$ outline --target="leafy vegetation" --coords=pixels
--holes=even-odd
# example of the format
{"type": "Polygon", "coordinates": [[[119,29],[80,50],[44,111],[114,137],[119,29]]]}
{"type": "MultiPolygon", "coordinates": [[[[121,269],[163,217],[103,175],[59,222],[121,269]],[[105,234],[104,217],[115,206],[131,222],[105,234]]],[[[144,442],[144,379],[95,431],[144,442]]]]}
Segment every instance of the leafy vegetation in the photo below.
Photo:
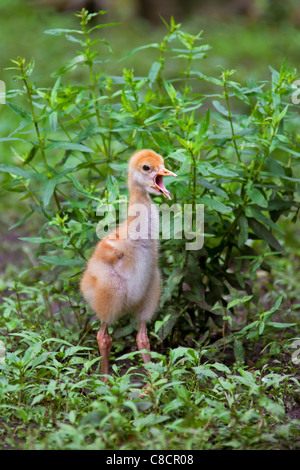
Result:
{"type": "Polygon", "coordinates": [[[4,193],[20,196],[23,214],[13,227],[19,229],[32,220],[36,232],[20,238],[22,243],[36,246],[32,267],[4,275],[1,327],[7,352],[1,366],[1,437],[4,448],[63,449],[130,449],[295,448],[297,444],[297,405],[299,401],[297,357],[291,360],[297,343],[297,283],[292,281],[299,258],[299,247],[285,241],[299,213],[297,160],[299,156],[298,107],[292,103],[293,85],[298,73],[284,62],[279,70],[270,67],[270,81],[240,83],[234,79],[234,71],[220,67],[218,76],[208,76],[201,71],[201,64],[210,47],[202,42],[202,34],[187,33],[172,18],[161,41],[135,48],[127,57],[152,51],[156,56],[145,76],[136,76],[133,69],[124,67],[119,75],[104,73],[102,67],[110,53],[110,45],[101,36],[103,28],[119,26],[102,22],[102,16],[83,11],[77,15],[81,27],[52,29],[47,31],[54,41],[68,40],[76,47],[76,55],[52,73],[52,86],[39,87],[34,79],[35,63],[19,57],[13,60],[11,68],[18,87],[8,91],[7,105],[20,121],[4,140],[12,145],[11,161],[0,164],[4,193]],[[168,182],[176,204],[191,203],[194,215],[198,204],[205,204],[204,247],[199,250],[185,250],[185,239],[162,240],[160,260],[164,281],[159,311],[151,327],[153,353],[146,377],[134,347],[135,320],[126,316],[112,327],[115,358],[109,386],[102,383],[94,336],[99,326],[78,293],[78,280],[96,240],[97,208],[105,203],[117,204],[126,191],[126,169],[129,156],[138,148],[151,148],[164,156],[168,167],[179,175],[175,181],[168,182]],[[139,391],[147,380],[150,392],[142,398],[139,391]],[[170,78],[173,63],[183,72],[170,78]]]}

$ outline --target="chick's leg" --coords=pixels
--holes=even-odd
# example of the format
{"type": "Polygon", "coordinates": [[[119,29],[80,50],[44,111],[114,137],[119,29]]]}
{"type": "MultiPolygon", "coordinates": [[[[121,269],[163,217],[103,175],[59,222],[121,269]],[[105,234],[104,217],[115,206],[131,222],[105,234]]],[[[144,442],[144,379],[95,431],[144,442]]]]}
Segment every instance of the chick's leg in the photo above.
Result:
{"type": "MultiPolygon", "coordinates": [[[[146,349],[146,350],[150,351],[150,344],[149,339],[147,335],[147,332],[146,321],[140,321],[139,326],[138,334],[136,339],[138,348],[140,350],[146,349]]],[[[141,353],[142,358],[144,363],[146,363],[150,362],[150,355],[146,353],[141,353]]]]}
{"type": "MultiPolygon", "coordinates": [[[[147,296],[145,297],[143,305],[138,313],[139,323],[139,329],[136,340],[137,340],[137,345],[139,350],[145,349],[150,352],[150,343],[147,334],[147,323],[152,317],[155,311],[159,301],[160,291],[160,273],[158,269],[156,269],[153,274],[153,276],[147,292],[147,296]]],[[[150,355],[146,353],[141,353],[144,364],[150,362],[150,355]]]]}
{"type": "MultiPolygon", "coordinates": [[[[112,343],[112,339],[108,331],[108,327],[107,323],[103,322],[99,331],[98,330],[97,338],[101,359],[102,374],[107,376],[109,369],[109,359],[112,343]]],[[[102,380],[106,383],[107,379],[105,376],[102,380]]]]}

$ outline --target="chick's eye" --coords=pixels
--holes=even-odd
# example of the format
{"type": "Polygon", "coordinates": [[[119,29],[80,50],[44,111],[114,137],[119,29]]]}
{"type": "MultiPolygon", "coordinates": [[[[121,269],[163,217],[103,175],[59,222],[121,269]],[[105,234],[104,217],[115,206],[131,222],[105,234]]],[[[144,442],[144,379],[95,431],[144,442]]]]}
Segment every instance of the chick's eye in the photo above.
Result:
{"type": "Polygon", "coordinates": [[[148,171],[150,170],[150,167],[147,165],[143,165],[143,170],[148,171]]]}

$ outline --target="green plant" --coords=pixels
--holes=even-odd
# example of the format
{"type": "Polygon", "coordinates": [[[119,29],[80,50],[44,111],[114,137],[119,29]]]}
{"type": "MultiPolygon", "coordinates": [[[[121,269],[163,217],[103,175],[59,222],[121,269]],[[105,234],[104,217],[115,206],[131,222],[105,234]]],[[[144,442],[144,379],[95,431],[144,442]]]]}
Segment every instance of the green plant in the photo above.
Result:
{"type": "Polygon", "coordinates": [[[288,411],[298,398],[294,388],[299,386],[294,365],[290,359],[296,324],[295,287],[291,288],[287,271],[294,275],[300,251],[291,252],[284,242],[286,225],[295,222],[299,211],[296,164],[299,157],[298,110],[291,99],[296,72],[284,63],[279,71],[270,68],[271,80],[262,83],[233,81],[233,71],[221,69],[218,77],[205,76],[200,70],[202,59],[210,48],[202,43],[202,35],[186,33],[172,20],[162,41],[136,48],[133,53],[142,54],[150,48],[157,52],[157,57],[145,75],[138,78],[130,67],[110,76],[103,73],[102,66],[110,52],[109,44],[98,36],[104,25],[84,9],[79,15],[81,29],[53,29],[47,32],[57,41],[63,36],[81,50],[54,73],[52,87],[39,87],[34,81],[34,60],[14,59],[12,68],[19,88],[8,92],[8,107],[21,121],[6,140],[12,144],[12,164],[0,164],[4,193],[19,195],[24,212],[14,227],[34,219],[40,230],[32,236],[20,237],[21,242],[36,246],[33,268],[13,274],[3,299],[0,326],[6,346],[6,360],[0,364],[1,414],[4,425],[0,431],[5,447],[15,447],[18,438],[24,448],[57,449],[129,449],[266,448],[295,448],[297,421],[289,419],[288,411]],[[158,315],[152,328],[153,362],[147,365],[149,376],[135,370],[140,354],[129,350],[133,344],[134,320],[121,319],[114,328],[115,348],[125,353],[114,365],[109,388],[100,381],[98,352],[95,346],[95,332],[98,327],[78,292],[78,280],[96,240],[97,207],[108,202],[117,206],[121,196],[126,194],[126,170],[129,157],[137,148],[150,147],[165,156],[168,167],[179,175],[171,184],[175,203],[191,204],[194,216],[198,204],[205,204],[204,246],[199,250],[185,250],[185,239],[161,240],[161,268],[163,275],[163,290],[158,315]],[[269,276],[265,284],[268,295],[263,298],[257,276],[262,270],[269,276]],[[182,75],[169,78],[172,61],[181,64],[182,75]],[[148,398],[141,399],[138,391],[147,379],[150,390],[148,398]],[[259,346],[259,359],[254,363],[248,352],[259,346]],[[211,92],[203,92],[203,84],[209,84],[211,92]],[[274,268],[278,275],[276,282],[271,278],[274,268]]]}
{"type": "Polygon", "coordinates": [[[96,207],[103,202],[116,203],[125,183],[124,174],[129,153],[138,148],[151,147],[165,155],[169,166],[177,172],[179,178],[172,184],[176,202],[182,204],[191,202],[194,214],[196,204],[205,204],[205,245],[200,251],[184,250],[184,240],[167,240],[162,242],[162,263],[164,276],[168,279],[166,295],[162,297],[161,308],[171,316],[164,326],[164,337],[174,328],[174,315],[185,333],[192,323],[196,336],[205,329],[208,318],[212,318],[220,325],[223,321],[214,308],[219,304],[226,307],[226,297],[232,289],[251,294],[257,268],[270,269],[266,249],[282,253],[284,234],[277,222],[281,215],[290,215],[295,221],[299,208],[295,195],[298,180],[294,174],[294,163],[299,155],[297,133],[294,129],[298,118],[291,101],[292,84],[297,74],[284,63],[279,73],[271,68],[271,83],[241,85],[231,79],[234,71],[222,70],[219,78],[204,76],[197,66],[209,47],[201,44],[201,33],[194,35],[183,32],[173,18],[163,42],[147,45],[158,50],[158,57],[151,67],[147,77],[135,78],[133,70],[124,69],[121,77],[106,76],[97,69],[105,59],[96,47],[107,42],[94,35],[107,24],[88,25],[95,15],[84,10],[79,14],[81,30],[49,30],[49,34],[67,37],[81,48],[77,55],[54,73],[55,83],[51,89],[39,89],[31,80],[35,61],[27,64],[20,58],[13,62],[17,80],[23,84],[20,90],[12,92],[9,107],[23,119],[13,138],[23,139],[25,128],[29,134],[29,149],[18,157],[19,165],[1,165],[1,171],[11,175],[4,184],[6,189],[21,192],[29,202],[29,210],[20,223],[37,212],[44,219],[40,237],[28,238],[31,242],[40,244],[37,253],[46,270],[51,268],[51,276],[71,279],[84,267],[89,249],[95,242],[96,207]],[[185,70],[181,76],[167,81],[163,75],[166,60],[180,60],[185,70]],[[65,76],[80,67],[86,70],[88,81],[82,80],[80,85],[64,82],[65,76]],[[217,88],[212,98],[201,93],[201,84],[205,81],[212,83],[217,88]],[[24,97],[29,109],[22,108],[12,102],[15,95],[24,97]],[[205,106],[210,108],[203,114],[200,109],[205,106]],[[178,307],[174,312],[174,298],[178,307]]]}

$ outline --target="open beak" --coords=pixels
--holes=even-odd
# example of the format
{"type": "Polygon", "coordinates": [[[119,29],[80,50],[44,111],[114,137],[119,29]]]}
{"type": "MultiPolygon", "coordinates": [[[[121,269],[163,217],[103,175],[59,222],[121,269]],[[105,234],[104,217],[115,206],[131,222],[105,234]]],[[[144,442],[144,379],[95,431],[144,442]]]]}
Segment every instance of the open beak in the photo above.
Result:
{"type": "Polygon", "coordinates": [[[176,177],[178,176],[174,173],[164,168],[160,170],[159,170],[157,174],[155,175],[154,180],[155,187],[160,191],[170,200],[171,200],[171,195],[169,191],[166,188],[163,181],[163,176],[171,176],[176,177]]]}

